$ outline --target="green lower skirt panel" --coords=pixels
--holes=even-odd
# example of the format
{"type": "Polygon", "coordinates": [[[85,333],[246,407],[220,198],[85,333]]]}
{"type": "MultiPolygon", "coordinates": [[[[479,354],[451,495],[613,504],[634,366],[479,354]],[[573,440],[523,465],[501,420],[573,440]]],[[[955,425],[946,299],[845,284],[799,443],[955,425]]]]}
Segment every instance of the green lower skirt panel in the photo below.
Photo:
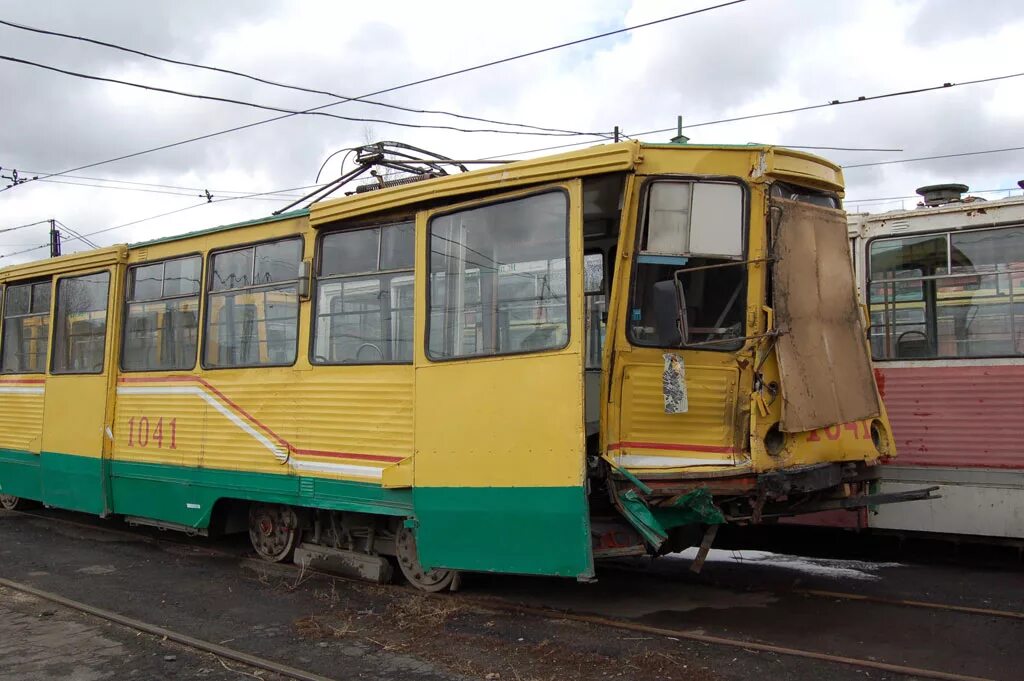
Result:
{"type": "Polygon", "coordinates": [[[0,493],[44,502],[52,506],[101,515],[107,511],[103,486],[102,460],[93,457],[73,456],[44,452],[40,454],[0,448],[0,493]]]}
{"type": "Polygon", "coordinates": [[[476,488],[450,487],[416,487],[413,492],[417,529],[417,546],[423,566],[471,570],[588,578],[594,576],[587,500],[582,487],[498,487],[476,488]]]}
{"type": "Polygon", "coordinates": [[[589,578],[594,575],[587,501],[582,487],[469,488],[443,487],[390,490],[371,484],[307,477],[107,460],[46,452],[41,455],[0,449],[0,492],[57,506],[99,514],[106,510],[119,515],[138,516],[194,528],[207,528],[218,499],[237,499],[398,516],[415,516],[420,557],[425,566],[471,570],[589,578]]]}
{"type": "Polygon", "coordinates": [[[42,500],[42,485],[39,455],[10,449],[0,449],[0,493],[35,500],[42,500]]]}
{"type": "Polygon", "coordinates": [[[197,528],[208,527],[214,504],[220,499],[237,499],[329,509],[402,516],[411,514],[411,496],[408,490],[388,490],[372,484],[290,475],[283,475],[191,467],[111,461],[111,484],[115,513],[153,518],[197,528]]]}
{"type": "Polygon", "coordinates": [[[110,460],[51,453],[41,455],[0,449],[0,492],[43,502],[52,506],[100,514],[104,512],[104,486],[101,466],[106,465],[113,514],[138,516],[196,528],[208,527],[215,503],[220,499],[238,499],[388,515],[406,516],[412,514],[411,490],[388,490],[372,484],[281,474],[272,474],[110,460]]]}

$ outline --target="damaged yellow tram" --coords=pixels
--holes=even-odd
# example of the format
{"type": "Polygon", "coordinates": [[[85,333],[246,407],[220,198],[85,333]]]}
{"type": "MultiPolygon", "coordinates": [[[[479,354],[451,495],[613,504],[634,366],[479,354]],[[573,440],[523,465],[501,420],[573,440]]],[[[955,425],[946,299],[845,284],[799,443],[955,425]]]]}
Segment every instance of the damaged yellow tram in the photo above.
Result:
{"type": "Polygon", "coordinates": [[[5,507],[29,500],[195,532],[247,530],[258,553],[268,560],[322,560],[376,580],[390,577],[390,555],[412,584],[431,591],[451,586],[460,569],[593,578],[598,558],[672,551],[702,540],[706,548],[721,523],[756,523],[796,514],[927,498],[928,490],[881,495],[873,489],[879,461],[896,451],[876,388],[853,280],[839,167],[806,153],[766,146],[653,145],[628,142],[413,182],[390,183],[271,218],[0,270],[5,289],[0,367],[0,492],[5,507]]]}

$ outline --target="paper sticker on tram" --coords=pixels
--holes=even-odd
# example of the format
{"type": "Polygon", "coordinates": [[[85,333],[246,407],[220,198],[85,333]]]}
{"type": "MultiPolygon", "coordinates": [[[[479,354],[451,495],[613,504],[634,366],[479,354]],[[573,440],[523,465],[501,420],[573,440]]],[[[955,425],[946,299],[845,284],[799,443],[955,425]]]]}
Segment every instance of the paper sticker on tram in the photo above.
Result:
{"type": "MultiPolygon", "coordinates": [[[[423,167],[431,172],[392,184],[380,180],[343,198],[322,197],[308,208],[210,230],[4,268],[0,370],[8,381],[46,381],[46,391],[0,390],[0,500],[9,509],[26,500],[196,532],[248,532],[256,553],[268,560],[305,560],[371,579],[390,580],[393,556],[406,580],[424,590],[453,589],[462,570],[594,578],[601,557],[680,551],[724,523],[746,525],[809,512],[929,498],[929,489],[876,492],[879,460],[895,451],[885,409],[878,396],[853,281],[849,259],[839,166],[804,152],[764,146],[663,145],[629,142],[506,164],[499,175],[487,170],[437,176],[438,158],[423,167]]],[[[383,143],[359,150],[361,173],[389,155],[383,143]]]]}

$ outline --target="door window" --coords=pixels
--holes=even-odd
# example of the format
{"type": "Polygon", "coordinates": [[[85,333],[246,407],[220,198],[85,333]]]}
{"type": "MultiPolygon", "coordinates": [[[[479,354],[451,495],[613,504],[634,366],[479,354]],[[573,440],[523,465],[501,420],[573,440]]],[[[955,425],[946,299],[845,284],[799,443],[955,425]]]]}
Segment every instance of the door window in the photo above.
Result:
{"type": "Polygon", "coordinates": [[[52,371],[56,374],[81,373],[102,373],[104,366],[104,354],[109,282],[110,278],[109,272],[103,272],[58,280],[53,361],[52,371]]]}
{"type": "Polygon", "coordinates": [[[565,347],[569,336],[567,283],[568,259],[568,196],[559,190],[468,209],[433,218],[428,226],[430,247],[428,353],[432,359],[449,359],[541,351],[565,347]]]}

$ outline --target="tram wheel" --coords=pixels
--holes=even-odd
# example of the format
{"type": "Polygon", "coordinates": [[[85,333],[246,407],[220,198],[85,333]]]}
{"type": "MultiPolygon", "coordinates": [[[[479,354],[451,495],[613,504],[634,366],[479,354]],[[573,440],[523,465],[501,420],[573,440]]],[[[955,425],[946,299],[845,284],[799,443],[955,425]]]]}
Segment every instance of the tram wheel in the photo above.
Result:
{"type": "Polygon", "coordinates": [[[19,510],[25,510],[38,505],[38,503],[12,495],[4,494],[0,494],[0,505],[3,509],[12,511],[19,510]]]}
{"type": "Polygon", "coordinates": [[[289,506],[277,504],[253,503],[249,511],[249,537],[254,550],[264,560],[271,562],[283,562],[291,559],[301,534],[298,524],[298,518],[294,510],[289,506]]]}
{"type": "Polygon", "coordinates": [[[447,589],[456,590],[459,582],[459,574],[457,570],[439,569],[424,570],[420,562],[414,534],[412,530],[403,526],[399,529],[396,539],[396,557],[401,571],[406,580],[417,589],[428,592],[437,592],[447,589]]]}

